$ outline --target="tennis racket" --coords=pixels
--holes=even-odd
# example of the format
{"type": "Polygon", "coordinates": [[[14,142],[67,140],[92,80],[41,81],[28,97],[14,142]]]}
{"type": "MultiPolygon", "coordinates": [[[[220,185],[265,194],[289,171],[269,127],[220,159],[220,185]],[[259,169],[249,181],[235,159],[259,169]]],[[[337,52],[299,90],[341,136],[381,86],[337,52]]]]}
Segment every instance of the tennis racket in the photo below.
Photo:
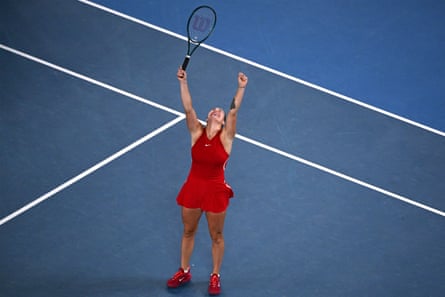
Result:
{"type": "Polygon", "coordinates": [[[187,24],[188,44],[187,53],[184,60],[182,65],[182,69],[185,70],[189,62],[190,58],[197,48],[210,36],[214,29],[216,24],[216,13],[214,9],[208,6],[204,5],[198,7],[194,9],[189,18],[187,24]]]}

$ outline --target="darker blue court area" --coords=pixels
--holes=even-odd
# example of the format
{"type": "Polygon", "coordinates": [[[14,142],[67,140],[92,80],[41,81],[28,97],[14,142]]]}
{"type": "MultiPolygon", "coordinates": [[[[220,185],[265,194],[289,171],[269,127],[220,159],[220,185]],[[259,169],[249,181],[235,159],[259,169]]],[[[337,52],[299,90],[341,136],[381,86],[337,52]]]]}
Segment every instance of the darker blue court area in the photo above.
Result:
{"type": "MultiPolygon", "coordinates": [[[[188,173],[190,162],[190,139],[182,111],[176,72],[185,54],[186,42],[178,37],[79,1],[41,1],[37,3],[20,0],[0,3],[0,296],[22,297],[127,296],[207,296],[208,278],[212,268],[211,245],[204,216],[199,226],[192,262],[193,280],[186,286],[176,290],[167,290],[166,281],[178,269],[182,226],[180,214],[175,198],[188,173]]],[[[198,116],[204,120],[209,109],[218,106],[228,109],[236,87],[236,75],[240,70],[249,76],[249,84],[238,117],[238,133],[226,171],[226,180],[236,192],[228,210],[224,232],[226,249],[221,274],[222,296],[240,297],[331,296],[423,296],[440,297],[445,289],[443,278],[445,271],[445,206],[442,196],[444,192],[445,139],[442,135],[348,101],[234,58],[203,47],[194,54],[188,68],[189,84],[198,116]]],[[[166,3],[154,6],[163,11],[166,3]]]]}

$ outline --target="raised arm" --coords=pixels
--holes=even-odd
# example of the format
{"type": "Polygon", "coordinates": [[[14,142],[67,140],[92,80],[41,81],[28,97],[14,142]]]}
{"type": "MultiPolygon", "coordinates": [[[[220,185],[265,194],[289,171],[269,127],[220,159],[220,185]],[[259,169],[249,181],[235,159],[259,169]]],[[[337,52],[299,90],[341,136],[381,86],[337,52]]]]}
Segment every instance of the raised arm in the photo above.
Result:
{"type": "Polygon", "coordinates": [[[186,120],[187,126],[189,130],[192,135],[192,140],[197,133],[201,133],[202,127],[198,119],[195,111],[192,104],[192,98],[188,87],[187,78],[187,72],[180,67],[177,73],[177,77],[179,82],[181,99],[184,110],[186,116],[186,120]]]}
{"type": "Polygon", "coordinates": [[[248,82],[248,78],[245,74],[240,72],[238,75],[238,87],[233,98],[231,103],[230,108],[227,114],[225,126],[226,134],[228,140],[233,140],[236,133],[236,129],[237,113],[239,109],[243,99],[245,90],[248,82]]]}

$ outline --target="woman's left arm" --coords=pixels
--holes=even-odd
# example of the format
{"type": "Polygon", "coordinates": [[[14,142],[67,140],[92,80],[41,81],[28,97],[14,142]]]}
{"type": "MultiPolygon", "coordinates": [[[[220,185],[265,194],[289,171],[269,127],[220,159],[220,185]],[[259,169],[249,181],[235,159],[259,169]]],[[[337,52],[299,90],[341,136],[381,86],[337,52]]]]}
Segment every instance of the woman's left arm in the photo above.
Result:
{"type": "Polygon", "coordinates": [[[246,87],[248,82],[248,78],[245,74],[240,72],[238,75],[238,87],[231,103],[230,108],[227,114],[225,126],[225,133],[228,140],[232,141],[236,133],[236,129],[237,113],[239,109],[243,99],[246,87]]]}

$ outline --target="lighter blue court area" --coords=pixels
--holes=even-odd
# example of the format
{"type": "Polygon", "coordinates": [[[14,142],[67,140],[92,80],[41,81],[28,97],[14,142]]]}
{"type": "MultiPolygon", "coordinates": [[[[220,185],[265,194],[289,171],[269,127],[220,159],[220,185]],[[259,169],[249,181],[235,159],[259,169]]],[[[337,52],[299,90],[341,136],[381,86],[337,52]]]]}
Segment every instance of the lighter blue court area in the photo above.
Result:
{"type": "MultiPolygon", "coordinates": [[[[208,43],[218,48],[293,76],[410,119],[441,131],[445,131],[445,104],[443,99],[445,91],[445,30],[445,2],[438,0],[419,1],[413,0],[379,1],[351,1],[347,0],[331,1],[293,1],[289,0],[271,1],[221,1],[212,0],[204,2],[218,10],[218,25],[208,43]]],[[[160,5],[161,1],[119,0],[98,0],[97,2],[180,34],[186,35],[184,23],[192,7],[202,5],[203,1],[169,1],[169,5],[160,5]]]]}
{"type": "MultiPolygon", "coordinates": [[[[340,2],[336,4],[291,2],[245,1],[235,6],[227,1],[210,1],[218,14],[217,26],[207,45],[195,51],[187,70],[196,112],[203,121],[212,106],[228,108],[237,85],[236,76],[240,70],[249,76],[249,83],[238,118],[238,132],[225,174],[235,193],[228,210],[225,228],[226,250],[221,274],[222,296],[442,296],[444,291],[445,257],[445,217],[444,186],[445,144],[443,60],[443,4],[437,1],[392,3],[340,2]]],[[[184,119],[176,74],[186,52],[185,25],[189,13],[202,2],[125,1],[38,1],[1,1],[0,15],[0,296],[207,296],[208,277],[212,266],[209,235],[204,217],[197,234],[192,263],[193,281],[182,289],[168,290],[165,281],[178,269],[182,224],[175,198],[188,173],[190,162],[190,139],[184,119]]]]}

